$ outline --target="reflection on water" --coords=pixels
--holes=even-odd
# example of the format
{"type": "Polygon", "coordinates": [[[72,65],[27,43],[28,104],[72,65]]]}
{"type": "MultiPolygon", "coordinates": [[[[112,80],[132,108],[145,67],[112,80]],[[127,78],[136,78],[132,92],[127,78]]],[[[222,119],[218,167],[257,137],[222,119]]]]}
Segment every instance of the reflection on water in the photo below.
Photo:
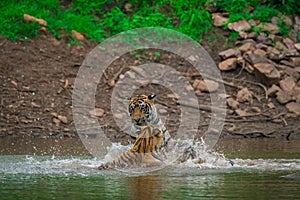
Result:
{"type": "Polygon", "coordinates": [[[229,140],[219,143],[217,150],[222,151],[234,161],[235,165],[231,166],[225,158],[217,154],[206,152],[201,153],[207,161],[206,163],[196,164],[191,161],[181,164],[172,164],[160,170],[147,173],[125,173],[117,171],[99,171],[95,169],[103,160],[88,155],[79,141],[75,139],[65,140],[38,140],[18,139],[8,140],[1,138],[0,173],[0,199],[133,199],[235,199],[300,199],[300,149],[298,141],[255,140],[229,140]]]}

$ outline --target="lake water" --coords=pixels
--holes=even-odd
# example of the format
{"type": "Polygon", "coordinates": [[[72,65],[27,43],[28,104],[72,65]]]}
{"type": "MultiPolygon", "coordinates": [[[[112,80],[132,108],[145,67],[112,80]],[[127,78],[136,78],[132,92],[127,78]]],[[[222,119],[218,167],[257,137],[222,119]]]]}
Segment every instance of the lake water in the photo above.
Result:
{"type": "Polygon", "coordinates": [[[201,152],[202,156],[207,162],[200,164],[196,164],[191,161],[180,164],[172,164],[156,171],[133,173],[113,170],[107,171],[99,171],[95,169],[103,160],[85,155],[84,148],[78,143],[72,139],[68,140],[31,140],[5,139],[1,138],[0,173],[0,199],[300,199],[300,141],[258,140],[227,140],[218,144],[217,152],[224,152],[225,156],[212,152],[201,152]],[[228,158],[235,162],[234,166],[229,165],[228,158]],[[79,145],[74,148],[74,144],[79,145]],[[50,147],[55,149],[49,150],[50,147]]]}

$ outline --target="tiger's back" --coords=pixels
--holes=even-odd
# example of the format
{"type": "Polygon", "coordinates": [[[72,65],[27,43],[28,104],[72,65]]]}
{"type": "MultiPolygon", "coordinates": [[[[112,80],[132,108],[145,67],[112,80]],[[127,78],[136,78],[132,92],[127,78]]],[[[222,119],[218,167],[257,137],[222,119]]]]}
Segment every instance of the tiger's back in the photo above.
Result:
{"type": "Polygon", "coordinates": [[[97,168],[101,170],[106,169],[121,168],[133,166],[137,166],[144,163],[147,164],[159,163],[162,159],[162,148],[164,145],[164,134],[162,130],[156,125],[150,125],[148,126],[142,126],[141,131],[138,135],[133,147],[127,151],[123,153],[116,159],[110,162],[102,164],[97,168]]]}

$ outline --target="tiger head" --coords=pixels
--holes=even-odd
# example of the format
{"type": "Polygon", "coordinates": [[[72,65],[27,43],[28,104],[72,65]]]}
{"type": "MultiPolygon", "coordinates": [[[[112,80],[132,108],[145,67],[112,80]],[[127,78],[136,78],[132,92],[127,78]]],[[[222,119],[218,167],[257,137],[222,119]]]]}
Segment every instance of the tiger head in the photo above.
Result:
{"type": "Polygon", "coordinates": [[[143,126],[151,124],[155,121],[157,117],[157,113],[156,108],[154,104],[154,98],[157,96],[153,94],[148,96],[144,95],[138,95],[131,98],[130,98],[128,106],[128,112],[133,124],[137,126],[143,126]]]}

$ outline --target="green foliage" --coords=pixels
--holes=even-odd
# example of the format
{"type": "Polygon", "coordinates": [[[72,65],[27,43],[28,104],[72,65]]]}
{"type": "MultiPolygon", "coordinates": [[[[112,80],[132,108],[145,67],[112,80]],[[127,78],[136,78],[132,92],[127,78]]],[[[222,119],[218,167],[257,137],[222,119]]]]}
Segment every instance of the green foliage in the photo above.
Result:
{"type": "Polygon", "coordinates": [[[252,14],[253,19],[258,19],[262,21],[263,22],[269,22],[273,16],[277,16],[279,13],[280,12],[273,7],[265,6],[260,6],[256,7],[256,8],[252,14]]]}
{"type": "Polygon", "coordinates": [[[282,13],[291,14],[300,14],[300,1],[298,0],[265,0],[265,4],[273,6],[276,9],[282,12],[282,13]]]}
{"type": "Polygon", "coordinates": [[[100,0],[88,0],[90,1],[84,0],[73,0],[70,9],[70,11],[74,12],[83,16],[86,15],[94,15],[103,14],[105,11],[105,7],[108,5],[113,3],[113,0],[104,0],[98,1],[100,0]]]}
{"type": "MultiPolygon", "coordinates": [[[[206,5],[214,6],[220,11],[225,11],[230,13],[229,23],[244,19],[248,20],[252,18],[267,22],[274,16],[278,16],[279,12],[290,14],[300,13],[300,0],[285,0],[281,1],[271,0],[254,0],[252,1],[242,0],[144,0],[83,0],[63,1],[70,3],[62,5],[62,1],[56,0],[2,0],[0,3],[0,8],[2,12],[0,16],[0,35],[4,35],[8,38],[14,40],[21,39],[25,39],[38,36],[39,25],[35,23],[28,24],[23,21],[23,14],[28,14],[48,21],[47,31],[59,38],[63,34],[67,33],[70,34],[72,30],[85,34],[88,38],[98,42],[118,33],[136,28],[149,27],[162,27],[172,29],[184,33],[196,40],[201,40],[203,34],[211,31],[212,23],[211,14],[205,8],[206,5]],[[125,4],[131,4],[131,9],[125,8],[125,4]],[[250,6],[255,8],[253,12],[248,8],[250,6]]],[[[283,35],[287,35],[289,31],[288,27],[282,21],[279,25],[280,31],[283,35]]],[[[236,35],[232,35],[231,38],[236,38],[236,35]]]]}

